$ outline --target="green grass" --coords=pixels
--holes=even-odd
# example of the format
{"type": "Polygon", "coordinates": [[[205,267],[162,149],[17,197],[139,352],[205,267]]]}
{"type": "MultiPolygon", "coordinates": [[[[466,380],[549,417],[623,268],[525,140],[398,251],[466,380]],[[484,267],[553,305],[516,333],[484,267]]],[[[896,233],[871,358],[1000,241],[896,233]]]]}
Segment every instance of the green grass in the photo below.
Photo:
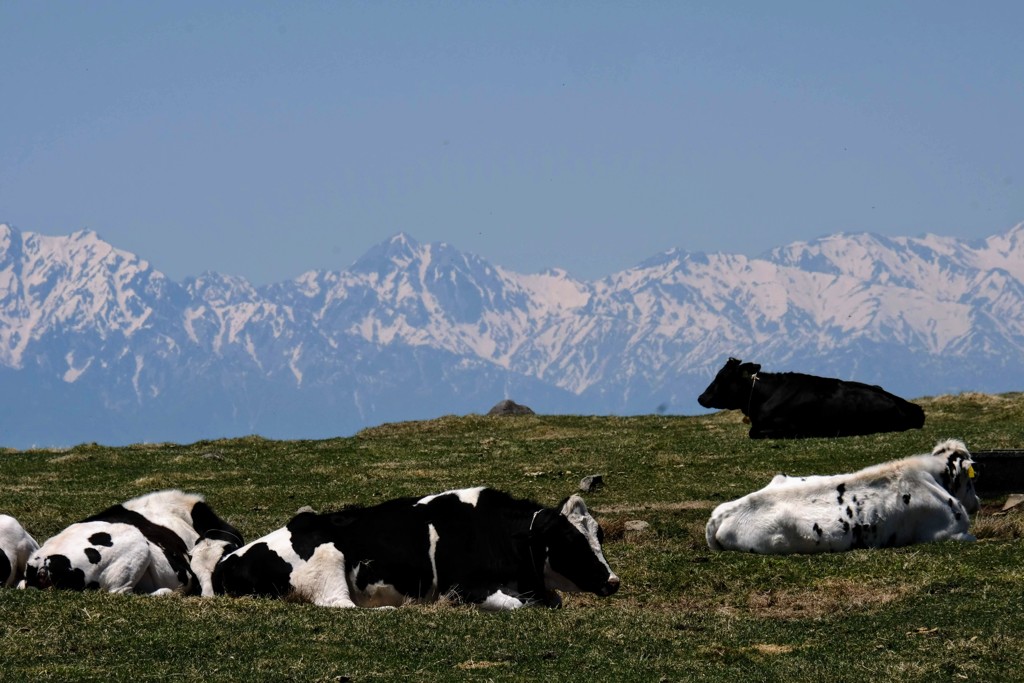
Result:
{"type": "Polygon", "coordinates": [[[968,395],[922,400],[929,418],[923,431],[831,440],[751,441],[734,412],[697,417],[472,416],[383,425],[340,440],[275,442],[259,438],[109,448],[86,444],[67,451],[0,452],[1,511],[16,516],[40,541],[77,519],[139,494],[170,486],[203,493],[216,510],[251,539],[280,526],[303,504],[320,510],[485,483],[551,505],[574,491],[583,475],[601,473],[606,486],[584,497],[607,531],[606,556],[624,583],[616,596],[564,595],[564,609],[492,614],[452,605],[415,606],[392,611],[334,610],[292,602],[250,599],[154,597],[0,590],[1,674],[4,680],[489,680],[714,681],[1019,680],[1024,653],[1024,521],[1020,512],[996,514],[1002,500],[988,500],[972,527],[982,540],[817,556],[769,557],[707,550],[703,526],[713,506],[762,486],[776,473],[836,473],[930,449],[940,438],[961,438],[974,450],[1024,447],[1024,394],[968,395]],[[631,519],[650,523],[645,533],[626,532],[631,519]]]}

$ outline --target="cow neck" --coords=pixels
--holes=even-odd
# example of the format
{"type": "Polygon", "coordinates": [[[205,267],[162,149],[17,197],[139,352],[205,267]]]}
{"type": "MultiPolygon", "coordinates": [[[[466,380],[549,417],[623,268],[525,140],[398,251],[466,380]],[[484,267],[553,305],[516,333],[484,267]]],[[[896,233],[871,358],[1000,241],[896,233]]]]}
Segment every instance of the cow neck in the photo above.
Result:
{"type": "Polygon", "coordinates": [[[530,556],[530,563],[539,578],[540,584],[543,588],[544,584],[544,578],[543,555],[542,562],[538,563],[536,557],[534,549],[535,542],[534,535],[534,528],[537,518],[546,509],[542,508],[535,511],[532,516],[527,536],[527,545],[530,556]]]}
{"type": "Polygon", "coordinates": [[[744,412],[745,415],[750,416],[750,411],[755,390],[757,383],[761,378],[759,376],[756,372],[751,375],[751,386],[748,398],[746,409],[744,412]]]}
{"type": "Polygon", "coordinates": [[[240,548],[244,543],[243,539],[240,536],[225,529],[221,529],[211,528],[205,532],[200,538],[200,540],[204,539],[217,540],[233,543],[237,543],[240,548]]]}

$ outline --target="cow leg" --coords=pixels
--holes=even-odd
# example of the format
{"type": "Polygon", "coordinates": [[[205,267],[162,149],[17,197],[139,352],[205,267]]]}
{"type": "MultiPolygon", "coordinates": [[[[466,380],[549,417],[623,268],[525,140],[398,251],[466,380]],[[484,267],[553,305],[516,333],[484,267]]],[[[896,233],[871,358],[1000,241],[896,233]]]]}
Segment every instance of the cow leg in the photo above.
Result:
{"type": "Polygon", "coordinates": [[[518,609],[527,605],[528,603],[518,598],[506,594],[500,590],[498,590],[486,597],[482,602],[477,605],[482,609],[490,611],[504,611],[518,609]]]}
{"type": "Polygon", "coordinates": [[[319,606],[347,608],[356,606],[351,598],[346,577],[344,555],[331,543],[325,543],[318,546],[310,558],[292,571],[290,581],[296,595],[302,597],[319,606]]]}
{"type": "Polygon", "coordinates": [[[144,573],[136,583],[135,592],[157,596],[169,595],[177,588],[182,586],[180,579],[161,549],[150,545],[148,561],[144,573]]]}
{"type": "Polygon", "coordinates": [[[17,566],[17,560],[16,555],[13,563],[4,550],[0,549],[0,586],[7,587],[16,582],[17,566]]]}
{"type": "Polygon", "coordinates": [[[191,557],[190,565],[200,584],[202,597],[210,597],[215,594],[212,581],[212,576],[217,564],[223,556],[228,547],[234,544],[227,541],[204,538],[194,547],[191,557]]]}
{"type": "Polygon", "coordinates": [[[751,417],[751,426],[748,434],[750,439],[764,439],[793,438],[797,431],[789,420],[782,420],[768,416],[760,416],[755,419],[751,417]]]}
{"type": "Polygon", "coordinates": [[[771,424],[763,420],[751,421],[751,426],[748,432],[748,438],[755,439],[772,438],[774,431],[772,428],[771,424]]]}
{"type": "Polygon", "coordinates": [[[762,428],[756,431],[751,430],[748,436],[752,439],[789,439],[798,438],[798,433],[792,429],[784,429],[762,428]]]}
{"type": "Polygon", "coordinates": [[[949,540],[976,542],[976,537],[969,533],[970,517],[963,505],[951,498],[950,494],[931,480],[927,485],[932,494],[928,497],[917,495],[913,500],[912,510],[917,520],[912,542],[929,542],[949,540]]]}
{"type": "Polygon", "coordinates": [[[134,591],[138,585],[146,585],[151,560],[149,550],[146,545],[135,545],[124,550],[105,567],[101,571],[98,576],[98,589],[112,593],[129,593],[134,591]]]}
{"type": "MultiPolygon", "coordinates": [[[[965,527],[966,525],[957,523],[956,525],[950,524],[941,527],[933,525],[930,528],[919,531],[915,542],[934,542],[950,540],[970,542],[974,542],[978,539],[965,529],[957,527],[965,527]]],[[[945,511],[937,511],[936,517],[940,519],[945,511]]],[[[966,512],[963,517],[966,519],[966,512]]]]}

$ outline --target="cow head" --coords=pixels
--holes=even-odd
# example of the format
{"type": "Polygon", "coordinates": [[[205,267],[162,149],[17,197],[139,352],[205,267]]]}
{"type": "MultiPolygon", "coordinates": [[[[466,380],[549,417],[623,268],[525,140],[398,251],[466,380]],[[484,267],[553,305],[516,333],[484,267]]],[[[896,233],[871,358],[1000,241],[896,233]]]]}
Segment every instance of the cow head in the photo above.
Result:
{"type": "Polygon", "coordinates": [[[974,488],[975,471],[973,466],[974,462],[963,441],[950,439],[937,444],[932,452],[932,456],[944,460],[944,468],[940,476],[943,487],[953,496],[962,503],[967,512],[972,514],[978,511],[980,507],[980,502],[974,488]]]}
{"type": "Polygon", "coordinates": [[[63,555],[43,556],[37,551],[28,561],[24,583],[25,587],[42,589],[53,588],[82,591],[93,586],[86,586],[85,573],[82,568],[74,566],[70,559],[63,555]]]}
{"type": "Polygon", "coordinates": [[[546,589],[570,592],[591,592],[603,596],[611,595],[619,589],[620,579],[610,568],[601,549],[602,532],[599,525],[589,513],[583,499],[576,494],[562,502],[559,510],[543,510],[539,512],[535,521],[538,528],[535,540],[545,548],[544,581],[546,589]]]}
{"type": "Polygon", "coordinates": [[[750,397],[752,381],[761,368],[760,364],[750,363],[745,363],[735,358],[729,358],[726,364],[718,373],[712,382],[698,398],[698,403],[705,408],[730,409],[741,409],[746,407],[750,397]]]}
{"type": "Polygon", "coordinates": [[[218,564],[223,557],[242,547],[244,543],[242,536],[238,532],[233,533],[220,529],[207,529],[194,547],[190,557],[190,567],[198,580],[200,589],[200,594],[206,598],[215,595],[213,580],[213,575],[218,564]]]}

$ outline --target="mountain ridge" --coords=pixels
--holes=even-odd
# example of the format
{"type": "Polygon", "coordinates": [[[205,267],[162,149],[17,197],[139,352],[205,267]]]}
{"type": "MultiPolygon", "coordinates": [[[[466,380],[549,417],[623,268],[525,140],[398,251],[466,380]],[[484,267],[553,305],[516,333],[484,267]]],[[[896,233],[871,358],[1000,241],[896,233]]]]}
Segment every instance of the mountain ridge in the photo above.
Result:
{"type": "Polygon", "coordinates": [[[728,355],[757,361],[772,371],[796,370],[866,381],[910,397],[963,390],[1007,391],[1024,380],[1024,227],[1024,222],[994,236],[969,242],[935,235],[889,238],[869,233],[836,234],[777,247],[757,257],[669,249],[629,268],[593,281],[578,280],[558,268],[522,275],[442,242],[422,243],[402,231],[374,246],[345,270],[309,270],[293,279],[257,287],[244,278],[210,271],[175,283],[138,255],[118,249],[90,230],[51,238],[0,224],[0,377],[11,390],[0,402],[0,444],[15,446],[101,441],[187,440],[253,433],[290,438],[346,434],[375,423],[485,410],[502,398],[512,398],[541,412],[594,413],[699,412],[695,397],[728,355]]]}

